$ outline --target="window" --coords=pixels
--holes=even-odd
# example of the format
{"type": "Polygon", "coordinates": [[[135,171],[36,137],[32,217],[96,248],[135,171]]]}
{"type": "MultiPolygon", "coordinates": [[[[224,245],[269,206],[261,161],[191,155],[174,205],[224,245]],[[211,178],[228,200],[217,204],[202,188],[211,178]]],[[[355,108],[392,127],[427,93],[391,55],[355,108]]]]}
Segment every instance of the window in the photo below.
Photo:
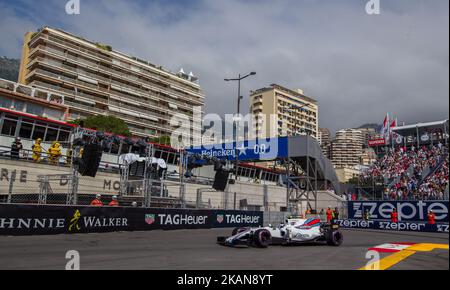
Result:
{"type": "Polygon", "coordinates": [[[44,112],[44,108],[41,106],[29,103],[27,106],[27,113],[33,114],[35,115],[42,116],[44,112]]]}
{"type": "Polygon", "coordinates": [[[155,150],[154,155],[155,158],[161,158],[162,152],[161,150],[155,150]]]}
{"type": "MultiPolygon", "coordinates": [[[[57,141],[57,140],[58,134],[58,129],[49,127],[47,130],[46,136],[45,137],[45,141],[57,141]]],[[[58,140],[58,141],[62,141],[60,140],[58,140]]]]}
{"type": "Polygon", "coordinates": [[[34,129],[32,139],[35,140],[39,138],[42,138],[40,139],[44,140],[45,132],[46,128],[41,126],[37,126],[37,124],[34,129]]]}
{"type": "Polygon", "coordinates": [[[61,130],[60,129],[58,140],[62,142],[67,142],[69,139],[70,133],[69,131],[61,130]]]}
{"type": "Polygon", "coordinates": [[[25,106],[25,103],[21,101],[15,100],[14,103],[15,110],[19,111],[23,111],[25,106]]]}
{"type": "Polygon", "coordinates": [[[22,122],[21,125],[20,129],[19,134],[20,137],[26,139],[30,139],[31,137],[33,126],[33,124],[31,123],[22,122]]]}
{"type": "Polygon", "coordinates": [[[140,147],[138,146],[132,146],[131,153],[135,154],[139,154],[140,150],[140,147]]]}
{"type": "Polygon", "coordinates": [[[176,154],[172,153],[169,153],[169,155],[167,161],[168,164],[172,164],[176,165],[176,154]]]}
{"type": "Polygon", "coordinates": [[[169,153],[167,151],[163,151],[160,158],[167,162],[168,157],[169,153]]]}
{"type": "Polygon", "coordinates": [[[12,102],[12,100],[4,97],[2,96],[0,96],[0,107],[7,108],[7,109],[11,108],[12,102]]]}
{"type": "Polygon", "coordinates": [[[111,148],[111,154],[118,154],[119,152],[119,145],[118,145],[114,143],[112,143],[111,148]]]}
{"type": "Polygon", "coordinates": [[[15,133],[17,125],[17,121],[15,120],[13,120],[5,119],[3,125],[1,134],[4,135],[15,136],[15,133]]]}
{"type": "Polygon", "coordinates": [[[130,146],[128,144],[122,143],[122,147],[120,155],[121,153],[121,155],[124,154],[128,154],[130,151],[130,146]]]}
{"type": "Polygon", "coordinates": [[[63,115],[64,114],[60,111],[50,109],[46,108],[48,109],[45,109],[45,113],[46,113],[48,117],[55,119],[60,119],[58,120],[62,119],[63,115]]]}

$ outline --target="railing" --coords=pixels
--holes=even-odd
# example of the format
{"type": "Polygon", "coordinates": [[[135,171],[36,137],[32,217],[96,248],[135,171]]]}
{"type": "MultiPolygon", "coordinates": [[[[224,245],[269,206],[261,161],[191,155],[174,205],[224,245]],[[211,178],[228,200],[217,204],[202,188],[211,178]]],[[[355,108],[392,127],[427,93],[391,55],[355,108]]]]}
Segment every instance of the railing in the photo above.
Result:
{"type": "MultiPolygon", "coordinates": [[[[31,164],[50,165],[54,166],[58,168],[70,168],[71,165],[70,160],[71,156],[65,154],[61,154],[59,158],[55,161],[51,161],[50,158],[51,154],[45,151],[40,154],[39,162],[33,160],[33,151],[26,149],[20,149],[18,157],[12,156],[10,147],[0,146],[0,159],[9,159],[18,161],[27,162],[31,164]]],[[[118,172],[119,166],[116,164],[112,164],[108,162],[100,162],[99,169],[106,172],[118,172]]]]}

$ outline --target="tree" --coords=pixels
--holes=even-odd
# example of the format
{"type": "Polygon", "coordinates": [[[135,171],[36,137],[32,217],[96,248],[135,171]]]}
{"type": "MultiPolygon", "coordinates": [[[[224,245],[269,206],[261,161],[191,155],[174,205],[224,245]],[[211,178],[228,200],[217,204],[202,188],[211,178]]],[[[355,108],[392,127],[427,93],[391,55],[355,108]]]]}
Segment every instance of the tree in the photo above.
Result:
{"type": "Polygon", "coordinates": [[[152,139],[151,141],[154,143],[162,145],[166,145],[170,146],[171,144],[171,137],[169,136],[160,136],[160,137],[152,139]]]}
{"type": "Polygon", "coordinates": [[[113,116],[106,116],[98,115],[96,116],[92,116],[85,119],[78,119],[71,122],[73,124],[78,125],[82,125],[82,127],[94,129],[100,131],[121,135],[128,137],[130,137],[131,133],[127,124],[123,120],[113,116]]]}
{"type": "Polygon", "coordinates": [[[19,72],[20,61],[16,59],[11,59],[4,57],[0,57],[0,78],[1,78],[15,82],[17,82],[18,78],[19,72]]]}

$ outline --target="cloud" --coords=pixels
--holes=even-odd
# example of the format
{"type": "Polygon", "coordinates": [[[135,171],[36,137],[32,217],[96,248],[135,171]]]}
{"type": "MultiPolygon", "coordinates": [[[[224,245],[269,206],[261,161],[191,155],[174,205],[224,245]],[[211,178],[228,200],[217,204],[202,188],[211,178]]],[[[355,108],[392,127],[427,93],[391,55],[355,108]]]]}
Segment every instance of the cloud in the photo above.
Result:
{"type": "MultiPolygon", "coordinates": [[[[206,95],[206,111],[222,114],[235,112],[237,93],[236,84],[223,82],[224,78],[256,70],[257,76],[244,81],[242,89],[246,92],[275,83],[294,89],[300,88],[320,102],[320,126],[334,130],[357,126],[369,122],[381,122],[386,112],[391,112],[407,123],[448,118],[449,92],[448,0],[425,1],[417,0],[381,1],[381,16],[368,16],[364,9],[366,1],[354,0],[333,1],[293,0],[247,0],[141,1],[103,0],[95,1],[81,0],[81,16],[69,16],[64,13],[65,1],[47,0],[48,5],[32,6],[30,1],[21,0],[22,9],[18,13],[15,4],[1,4],[0,35],[7,40],[0,43],[0,54],[17,57],[21,54],[19,41],[27,28],[35,29],[44,25],[56,26],[89,39],[110,44],[116,49],[145,59],[174,71],[182,67],[198,75],[206,95]]],[[[248,101],[243,106],[248,107],[248,101]]]]}

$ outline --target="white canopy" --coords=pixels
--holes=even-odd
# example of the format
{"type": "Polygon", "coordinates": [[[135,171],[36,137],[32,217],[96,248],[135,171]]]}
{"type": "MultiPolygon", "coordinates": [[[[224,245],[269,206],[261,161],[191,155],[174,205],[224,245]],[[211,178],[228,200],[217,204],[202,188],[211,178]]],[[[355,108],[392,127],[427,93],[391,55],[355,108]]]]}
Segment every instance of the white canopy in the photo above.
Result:
{"type": "MultiPolygon", "coordinates": [[[[148,159],[144,157],[140,157],[138,154],[134,154],[131,153],[127,154],[120,155],[119,159],[119,163],[120,165],[125,164],[131,164],[137,162],[143,162],[147,160],[148,159]]],[[[163,159],[151,157],[151,162],[152,164],[156,164],[161,168],[165,169],[167,168],[167,164],[166,163],[163,159]]]]}

